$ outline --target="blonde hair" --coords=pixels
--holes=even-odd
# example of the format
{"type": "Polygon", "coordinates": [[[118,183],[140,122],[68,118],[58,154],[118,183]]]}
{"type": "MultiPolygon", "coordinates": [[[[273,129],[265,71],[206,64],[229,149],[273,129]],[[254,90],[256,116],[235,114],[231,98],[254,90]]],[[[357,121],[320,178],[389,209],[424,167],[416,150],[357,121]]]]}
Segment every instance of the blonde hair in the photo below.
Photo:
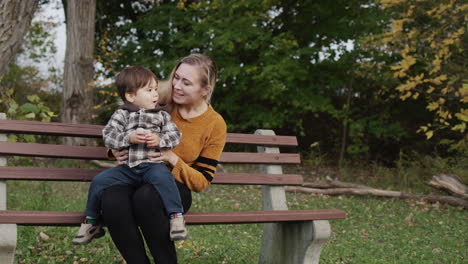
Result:
{"type": "Polygon", "coordinates": [[[169,81],[165,81],[165,83],[160,85],[160,97],[163,89],[166,97],[168,93],[171,98],[172,96],[172,82],[175,73],[181,64],[186,64],[194,66],[198,66],[200,70],[200,81],[202,87],[208,87],[208,93],[204,99],[209,104],[214,90],[217,78],[217,67],[215,63],[209,56],[202,54],[194,53],[180,59],[172,71],[170,75],[169,81]],[[169,86],[164,88],[163,86],[169,86]]]}
{"type": "Polygon", "coordinates": [[[172,82],[168,80],[161,80],[158,82],[158,86],[159,100],[158,98],[159,104],[171,104],[172,102],[172,82]]]}

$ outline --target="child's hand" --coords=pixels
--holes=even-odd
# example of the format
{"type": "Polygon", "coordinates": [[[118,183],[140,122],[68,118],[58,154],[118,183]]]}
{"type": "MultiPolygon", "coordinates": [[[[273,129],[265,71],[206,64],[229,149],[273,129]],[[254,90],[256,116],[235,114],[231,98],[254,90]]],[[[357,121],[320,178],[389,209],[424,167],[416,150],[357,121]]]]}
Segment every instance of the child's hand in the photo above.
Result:
{"type": "Polygon", "coordinates": [[[152,133],[148,133],[147,135],[146,133],[146,141],[147,147],[152,148],[157,148],[159,146],[160,142],[160,137],[156,134],[152,133]]]}
{"type": "Polygon", "coordinates": [[[146,143],[145,131],[135,131],[130,134],[129,139],[130,143],[135,144],[142,144],[146,143]]]}

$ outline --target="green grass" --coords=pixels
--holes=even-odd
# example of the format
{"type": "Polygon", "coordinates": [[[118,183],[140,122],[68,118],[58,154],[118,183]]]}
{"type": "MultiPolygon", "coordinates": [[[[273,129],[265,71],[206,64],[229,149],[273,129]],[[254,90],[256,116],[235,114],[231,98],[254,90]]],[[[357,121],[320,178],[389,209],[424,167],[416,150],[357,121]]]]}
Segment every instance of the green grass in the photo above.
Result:
{"type": "MultiPolygon", "coordinates": [[[[431,205],[419,202],[365,197],[331,197],[298,193],[288,193],[289,205],[291,209],[340,208],[348,213],[348,219],[331,221],[333,236],[326,245],[321,256],[321,263],[444,263],[465,263],[468,256],[467,234],[468,226],[468,212],[459,208],[437,204],[431,205]]],[[[36,264],[43,263],[124,263],[108,235],[85,246],[73,246],[70,241],[77,231],[77,227],[35,227],[19,226],[17,257],[18,263],[36,264]],[[40,238],[41,232],[50,237],[47,241],[40,238]]],[[[256,263],[259,254],[262,229],[262,224],[239,225],[189,226],[190,239],[176,244],[178,249],[179,263],[256,263]]],[[[88,183],[35,182],[12,181],[8,183],[8,209],[37,210],[60,210],[83,211],[88,183]]],[[[193,211],[253,210],[261,208],[260,189],[250,186],[225,186],[213,185],[207,191],[194,195],[193,211]]]]}

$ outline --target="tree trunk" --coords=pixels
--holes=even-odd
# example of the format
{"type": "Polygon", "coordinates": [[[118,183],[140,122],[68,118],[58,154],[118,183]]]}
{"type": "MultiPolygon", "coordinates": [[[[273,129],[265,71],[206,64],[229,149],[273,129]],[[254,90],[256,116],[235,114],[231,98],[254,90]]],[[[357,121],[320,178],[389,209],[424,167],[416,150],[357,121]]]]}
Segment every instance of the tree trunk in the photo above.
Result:
{"type": "Polygon", "coordinates": [[[346,148],[348,144],[347,140],[348,140],[349,121],[348,115],[350,111],[352,99],[353,90],[354,72],[354,59],[353,62],[351,69],[351,76],[348,88],[348,92],[346,102],[346,115],[343,124],[341,143],[340,153],[339,155],[338,166],[342,169],[343,165],[346,153],[346,148]]]}
{"type": "Polygon", "coordinates": [[[0,0],[0,59],[0,78],[7,72],[8,66],[14,59],[22,44],[24,37],[28,31],[34,14],[38,5],[38,1],[34,0],[26,0],[22,1],[12,0],[0,0]]]}
{"type": "MultiPolygon", "coordinates": [[[[64,75],[64,88],[62,102],[62,122],[73,123],[89,123],[91,119],[92,99],[92,84],[94,72],[93,63],[95,24],[96,0],[69,0],[66,5],[67,31],[67,44],[65,56],[64,75]]],[[[81,145],[85,141],[67,139],[67,143],[77,145],[81,145]]]]}

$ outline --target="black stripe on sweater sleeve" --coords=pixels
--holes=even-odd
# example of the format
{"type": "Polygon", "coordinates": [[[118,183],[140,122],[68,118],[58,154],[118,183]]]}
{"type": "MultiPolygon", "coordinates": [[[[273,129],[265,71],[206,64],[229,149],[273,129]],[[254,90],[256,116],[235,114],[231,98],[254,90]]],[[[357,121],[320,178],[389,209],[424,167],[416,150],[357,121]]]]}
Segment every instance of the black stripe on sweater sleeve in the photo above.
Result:
{"type": "Polygon", "coordinates": [[[199,166],[195,165],[192,166],[192,167],[202,173],[205,178],[210,182],[214,179],[213,178],[210,174],[209,171],[212,171],[214,173],[213,171],[204,167],[199,166]]]}
{"type": "Polygon", "coordinates": [[[217,166],[218,162],[218,160],[208,158],[201,156],[199,156],[196,161],[197,162],[209,165],[215,167],[217,166]]]}

